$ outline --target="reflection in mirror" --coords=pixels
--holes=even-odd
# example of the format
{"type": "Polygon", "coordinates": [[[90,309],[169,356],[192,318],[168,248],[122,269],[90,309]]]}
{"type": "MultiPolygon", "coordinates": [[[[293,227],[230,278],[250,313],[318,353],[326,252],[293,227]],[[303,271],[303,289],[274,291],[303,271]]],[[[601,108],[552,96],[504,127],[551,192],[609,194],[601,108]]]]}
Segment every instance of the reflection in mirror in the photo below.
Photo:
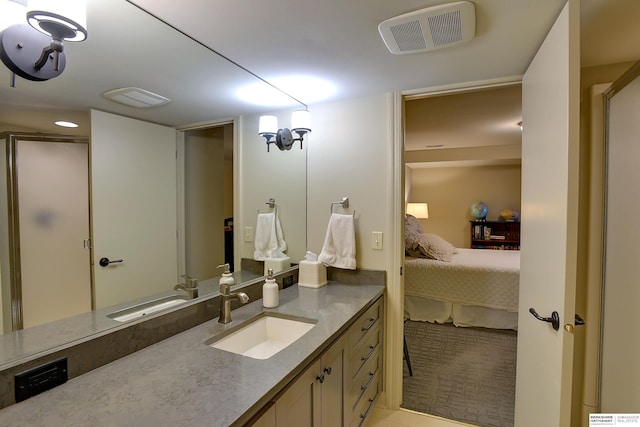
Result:
{"type": "MultiPolygon", "coordinates": [[[[265,211],[265,200],[276,198],[292,261],[297,262],[304,253],[306,242],[305,206],[306,152],[273,152],[267,159],[262,139],[257,134],[258,117],[268,107],[248,104],[232,95],[239,88],[262,81],[124,0],[93,0],[88,3],[87,29],[90,37],[82,43],[66,45],[67,66],[63,74],[46,82],[34,82],[18,79],[15,88],[9,86],[10,71],[0,68],[0,95],[0,132],[44,133],[53,135],[78,136],[91,141],[90,192],[92,235],[82,237],[79,243],[83,255],[91,258],[89,283],[79,291],[61,290],[56,294],[65,302],[78,296],[85,306],[77,311],[52,315],[51,320],[94,308],[92,312],[76,315],[65,326],[73,324],[73,332],[57,327],[49,330],[46,323],[29,329],[56,332],[34,342],[22,339],[21,348],[9,348],[15,341],[11,283],[11,261],[7,251],[0,260],[1,283],[0,330],[5,331],[0,349],[0,365],[120,325],[105,314],[154,298],[165,292],[181,293],[173,290],[182,273],[199,280],[200,296],[217,292],[216,266],[226,262],[239,268],[242,259],[253,260],[253,243],[236,231],[231,252],[227,243],[234,220],[242,219],[242,228],[255,227],[258,210],[265,211]],[[136,160],[132,150],[114,159],[103,153],[100,164],[95,162],[98,140],[91,126],[90,108],[98,115],[117,116],[134,122],[153,123],[172,132],[175,139],[172,154],[175,183],[162,186],[160,193],[174,200],[174,221],[170,231],[158,226],[152,229],[152,235],[172,234],[173,266],[162,281],[145,277],[147,273],[167,263],[156,260],[154,267],[146,267],[129,282],[117,276],[147,252],[134,249],[140,231],[148,227],[159,214],[160,208],[132,228],[113,249],[99,234],[108,236],[121,227],[120,218],[108,212],[95,200],[103,195],[97,175],[103,169],[118,177],[125,164],[136,160]],[[132,86],[140,87],[171,99],[171,103],[157,108],[138,109],[115,103],[100,95],[107,90],[132,86]],[[112,282],[125,285],[107,297],[100,276],[106,272],[116,273],[112,282]],[[74,129],[60,129],[52,123],[60,118],[76,122],[81,126],[74,129]],[[240,130],[247,147],[243,149],[235,130],[240,130]],[[113,31],[114,25],[129,28],[128,33],[113,31]],[[231,117],[243,116],[241,128],[231,117]],[[99,265],[100,258],[108,258],[107,268],[99,265]],[[176,227],[179,238],[175,245],[176,227]]],[[[114,191],[108,203],[135,211],[136,195],[124,201],[114,191]]],[[[8,224],[8,194],[0,194],[0,222],[8,224]]],[[[263,274],[235,270],[237,283],[263,274]]],[[[34,217],[41,224],[48,224],[56,215],[35,212],[34,217]]],[[[116,128],[110,128],[104,138],[107,144],[116,144],[116,128]]],[[[152,189],[155,183],[142,175],[128,183],[146,182],[152,189]]],[[[51,306],[43,291],[36,289],[33,296],[51,306]]],[[[136,159],[141,166],[152,162],[149,157],[136,159]]],[[[48,321],[41,319],[24,323],[26,327],[48,321]]],[[[6,168],[6,151],[2,150],[1,168],[6,168]]],[[[57,266],[50,269],[38,269],[48,276],[57,266]]],[[[59,255],[67,255],[67,249],[58,249],[59,255]]],[[[36,280],[41,287],[49,279],[36,280]]],[[[2,226],[3,242],[8,230],[2,226]]],[[[80,282],[66,277],[65,282],[80,282]]],[[[292,101],[290,108],[300,105],[292,101]]]]}

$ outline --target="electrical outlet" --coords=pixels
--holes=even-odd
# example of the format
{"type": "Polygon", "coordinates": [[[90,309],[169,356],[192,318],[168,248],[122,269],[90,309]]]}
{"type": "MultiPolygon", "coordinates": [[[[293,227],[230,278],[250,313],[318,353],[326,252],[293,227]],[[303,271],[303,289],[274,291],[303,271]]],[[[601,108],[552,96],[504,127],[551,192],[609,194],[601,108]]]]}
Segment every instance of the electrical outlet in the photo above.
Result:
{"type": "Polygon", "coordinates": [[[253,227],[244,227],[244,241],[247,242],[252,242],[253,240],[253,227]]]}
{"type": "Polygon", "coordinates": [[[284,289],[293,285],[294,281],[294,276],[292,275],[288,275],[290,276],[283,277],[282,281],[283,289],[284,289]]]}
{"type": "Polygon", "coordinates": [[[68,378],[67,358],[65,357],[17,374],[14,376],[15,392],[15,396],[16,402],[20,402],[30,397],[43,392],[66,382],[68,378]]]}
{"type": "Polygon", "coordinates": [[[377,250],[382,250],[383,248],[383,232],[373,231],[372,234],[372,239],[371,246],[372,244],[372,249],[377,250]]]}

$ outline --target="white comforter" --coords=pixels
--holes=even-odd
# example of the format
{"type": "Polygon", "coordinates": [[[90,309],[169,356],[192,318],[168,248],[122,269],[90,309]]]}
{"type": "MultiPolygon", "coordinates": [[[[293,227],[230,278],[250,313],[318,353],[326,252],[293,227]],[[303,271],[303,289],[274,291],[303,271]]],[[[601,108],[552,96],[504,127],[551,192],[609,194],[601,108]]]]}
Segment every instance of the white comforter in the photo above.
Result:
{"type": "Polygon", "coordinates": [[[459,249],[453,258],[452,262],[446,262],[429,259],[407,257],[405,261],[405,295],[416,296],[466,305],[472,305],[504,310],[514,312],[518,312],[520,256],[520,251],[469,249],[459,249]]]}

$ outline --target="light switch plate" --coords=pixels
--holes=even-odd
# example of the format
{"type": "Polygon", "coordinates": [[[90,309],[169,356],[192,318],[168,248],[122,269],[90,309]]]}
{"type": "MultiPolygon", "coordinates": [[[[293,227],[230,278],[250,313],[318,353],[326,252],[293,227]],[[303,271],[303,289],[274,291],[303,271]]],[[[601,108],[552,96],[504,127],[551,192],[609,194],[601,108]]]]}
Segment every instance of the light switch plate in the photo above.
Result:
{"type": "Polygon", "coordinates": [[[382,250],[383,248],[383,232],[373,231],[372,234],[372,239],[371,246],[372,244],[372,249],[377,250],[382,250]]]}
{"type": "Polygon", "coordinates": [[[244,227],[244,240],[245,242],[249,242],[253,241],[253,227],[244,227]]]}

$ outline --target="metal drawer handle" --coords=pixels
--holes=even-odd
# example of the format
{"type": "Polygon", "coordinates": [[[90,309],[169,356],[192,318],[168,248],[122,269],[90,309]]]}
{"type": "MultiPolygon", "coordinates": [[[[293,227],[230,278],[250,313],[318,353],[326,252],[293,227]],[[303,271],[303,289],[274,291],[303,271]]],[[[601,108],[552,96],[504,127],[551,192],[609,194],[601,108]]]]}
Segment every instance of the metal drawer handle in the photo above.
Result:
{"type": "Polygon", "coordinates": [[[324,383],[325,378],[324,374],[321,374],[316,377],[316,381],[317,379],[321,384],[324,383]]]}
{"type": "MultiPolygon", "coordinates": [[[[369,404],[369,405],[367,409],[364,414],[360,414],[360,417],[363,422],[364,420],[369,414],[369,413],[373,407],[374,398],[370,398],[369,400],[368,398],[369,404]]],[[[360,425],[362,425],[362,421],[361,423],[360,425]]]]}
{"type": "Polygon", "coordinates": [[[324,370],[324,371],[327,375],[331,375],[332,371],[332,369],[330,366],[328,368],[327,366],[324,370]]]}
{"type": "Polygon", "coordinates": [[[375,376],[375,373],[373,372],[369,372],[370,379],[368,381],[364,386],[361,386],[361,391],[366,391],[371,385],[375,376]]]}
{"type": "Polygon", "coordinates": [[[369,320],[370,324],[368,326],[364,327],[361,328],[361,331],[364,332],[368,331],[376,322],[378,320],[375,318],[370,318],[369,320]]]}
{"type": "Polygon", "coordinates": [[[370,351],[369,352],[366,356],[362,356],[361,359],[361,361],[365,361],[369,359],[375,350],[376,346],[372,345],[369,346],[370,351]]]}

